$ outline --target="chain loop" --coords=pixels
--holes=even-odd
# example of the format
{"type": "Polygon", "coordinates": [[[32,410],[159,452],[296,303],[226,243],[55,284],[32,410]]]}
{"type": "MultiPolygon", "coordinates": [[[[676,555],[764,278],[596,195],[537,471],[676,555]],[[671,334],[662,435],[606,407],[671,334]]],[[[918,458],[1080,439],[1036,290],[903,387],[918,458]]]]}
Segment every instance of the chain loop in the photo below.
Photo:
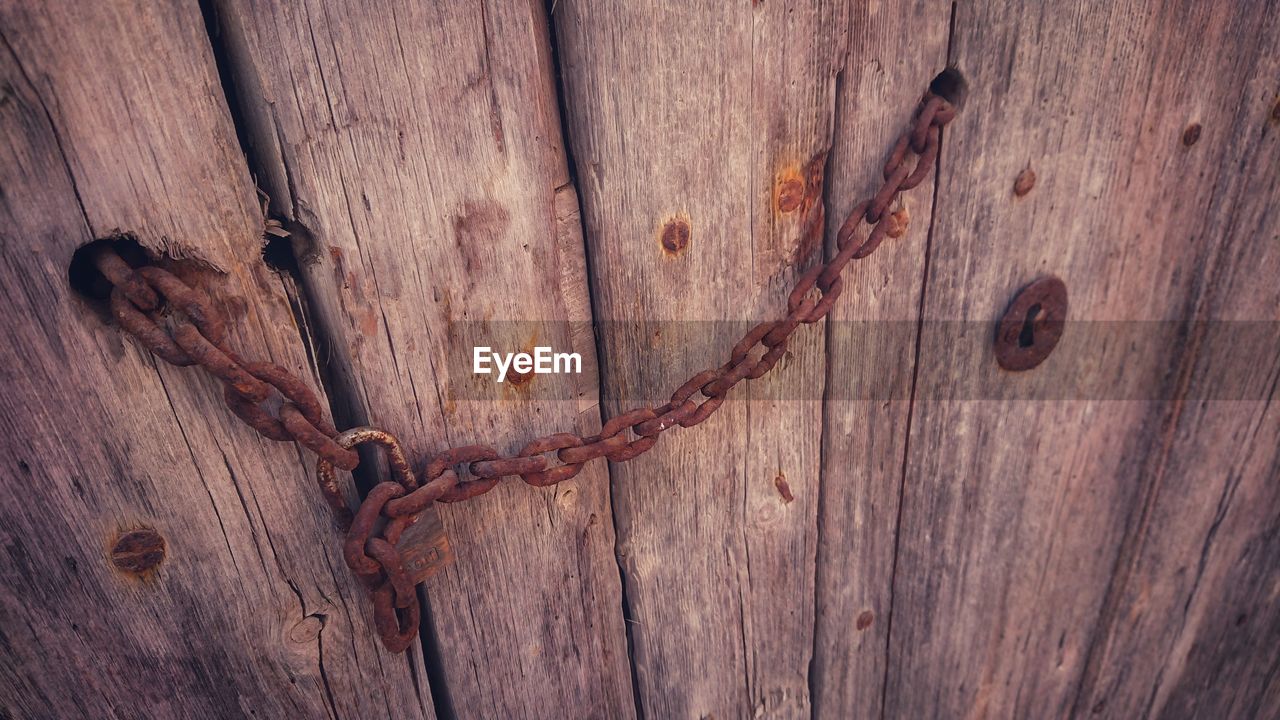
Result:
{"type": "Polygon", "coordinates": [[[366,540],[366,556],[377,562],[394,592],[394,603],[397,608],[404,608],[416,601],[415,585],[405,572],[401,557],[392,544],[385,539],[377,537],[373,537],[366,540]]]}
{"type": "Polygon", "coordinates": [[[376,577],[381,567],[379,563],[365,554],[365,546],[374,530],[374,525],[387,501],[405,495],[405,489],[395,482],[382,482],[375,486],[366,497],[355,514],[344,543],[344,558],[348,566],[359,575],[366,577],[376,577]]]}
{"type": "Polygon", "coordinates": [[[393,590],[385,585],[371,592],[374,609],[375,627],[386,649],[392,653],[400,653],[407,650],[417,636],[420,619],[420,610],[418,602],[412,602],[402,609],[395,607],[393,599],[393,590]]]}
{"type": "MultiPolygon", "coordinates": [[[[442,452],[432,458],[424,472],[424,476],[430,479],[438,477],[452,466],[465,464],[470,465],[478,461],[495,460],[499,458],[499,454],[492,447],[479,445],[471,445],[456,447],[442,452]]],[[[459,482],[440,496],[437,501],[447,503],[457,502],[475,497],[487,492],[497,485],[500,478],[481,478],[471,481],[463,481],[459,477],[459,482]]]]}
{"type": "Polygon", "coordinates": [[[396,518],[414,516],[434,502],[438,500],[458,485],[458,478],[454,470],[448,469],[439,476],[429,481],[402,497],[389,500],[384,508],[385,514],[394,519],[396,518]]]}
{"type": "MultiPolygon", "coordinates": [[[[653,408],[646,407],[634,409],[611,418],[602,428],[601,436],[606,438],[623,437],[622,433],[628,429],[634,430],[635,426],[647,421],[655,419],[657,416],[653,408]]],[[[657,443],[658,435],[642,436],[638,435],[636,440],[621,445],[618,449],[606,454],[607,459],[613,462],[621,462],[632,459],[652,448],[657,443]]]]}
{"type": "MultiPolygon", "coordinates": [[[[524,457],[535,456],[550,452],[583,446],[583,439],[572,433],[558,433],[534,440],[520,450],[519,456],[524,457]]],[[[576,476],[583,467],[583,463],[567,463],[553,468],[522,474],[521,479],[531,486],[540,487],[559,483],[576,476]]]]}

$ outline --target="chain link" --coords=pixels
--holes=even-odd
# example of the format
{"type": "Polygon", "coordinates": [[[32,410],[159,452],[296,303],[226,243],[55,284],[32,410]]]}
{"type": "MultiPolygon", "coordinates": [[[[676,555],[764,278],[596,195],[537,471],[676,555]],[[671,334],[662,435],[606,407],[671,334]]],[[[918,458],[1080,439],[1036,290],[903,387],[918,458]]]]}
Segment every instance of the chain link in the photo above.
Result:
{"type": "MultiPolygon", "coordinates": [[[[109,306],[118,325],[154,354],[174,366],[198,366],[224,383],[224,402],[237,417],[269,440],[298,442],[318,454],[316,477],[322,494],[345,533],[343,559],[372,596],[377,631],[389,652],[403,652],[418,634],[419,608],[414,585],[395,546],[404,530],[433,502],[454,503],[486,493],[506,477],[518,477],[531,486],[549,486],[575,477],[586,463],[603,457],[614,462],[627,461],[655,447],[662,433],[675,427],[690,428],[708,420],[739,383],[766,375],[784,355],[790,338],[800,325],[815,323],[827,316],[843,289],[841,274],[850,261],[867,257],[879,247],[886,236],[896,237],[903,232],[890,208],[900,192],[918,186],[937,162],[942,127],[956,116],[955,108],[940,96],[926,92],[910,126],[896,142],[883,169],[883,184],[871,197],[854,208],[836,234],[836,255],[802,273],[788,298],[785,318],[756,324],[733,348],[725,364],[696,374],[676,390],[664,406],[635,408],[607,420],[598,434],[587,437],[562,432],[534,440],[507,458],[490,446],[474,445],[451,448],[431,457],[418,477],[397,438],[384,430],[363,426],[340,433],[326,417],[318,398],[305,383],[277,364],[244,361],[227,343],[225,323],[206,295],[169,271],[156,266],[133,267],[108,247],[95,253],[95,268],[113,285],[109,306]],[[353,514],[336,476],[336,469],[355,470],[360,460],[353,448],[366,442],[384,447],[393,480],[376,484],[353,514]],[[853,241],[864,222],[873,228],[861,244],[853,241]],[[909,152],[918,156],[913,166],[908,161],[909,152]]],[[[801,237],[822,237],[826,212],[820,200],[810,206],[801,237]]]]}

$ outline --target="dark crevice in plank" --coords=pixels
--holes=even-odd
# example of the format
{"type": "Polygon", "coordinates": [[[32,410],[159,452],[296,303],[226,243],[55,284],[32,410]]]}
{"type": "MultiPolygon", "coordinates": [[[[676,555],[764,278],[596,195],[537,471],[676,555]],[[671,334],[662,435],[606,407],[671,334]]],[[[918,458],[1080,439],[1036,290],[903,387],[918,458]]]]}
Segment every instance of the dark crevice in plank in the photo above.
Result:
{"type": "MultiPolygon", "coordinates": [[[[434,639],[438,636],[434,622],[435,617],[428,592],[421,588],[417,594],[422,605],[421,622],[421,639],[423,662],[423,673],[426,677],[437,718],[441,720],[454,720],[457,716],[448,683],[445,676],[443,659],[439,642],[434,639]]],[[[417,675],[413,674],[415,681],[415,692],[422,698],[422,688],[418,687],[417,675]]]]}
{"type": "MultiPolygon", "coordinates": [[[[1163,405],[1160,429],[1153,439],[1145,445],[1142,461],[1134,476],[1145,481],[1139,488],[1124,525],[1126,530],[1113,563],[1103,600],[1086,649],[1084,666],[1077,684],[1071,715],[1082,716],[1102,710],[1088,707],[1100,680],[1099,673],[1109,645],[1113,629],[1124,607],[1131,576],[1136,570],[1143,553],[1143,541],[1156,508],[1161,487],[1173,449],[1193,377],[1203,333],[1198,331],[1193,312],[1189,311],[1184,317],[1179,336],[1191,334],[1170,366],[1175,369],[1169,401],[1163,405]]],[[[1159,688],[1157,684],[1152,686],[1145,715],[1149,714],[1159,688]]],[[[1202,295],[1197,283],[1188,304],[1200,305],[1194,299],[1202,295]]]]}
{"type": "MultiPolygon", "coordinates": [[[[200,0],[200,6],[225,102],[231,116],[237,140],[255,182],[272,164],[263,154],[259,128],[255,128],[242,111],[244,99],[254,88],[243,88],[245,73],[236,72],[237,65],[244,61],[228,29],[222,24],[213,0],[200,0]]],[[[341,428],[350,414],[346,410],[347,404],[338,400],[346,395],[336,392],[336,379],[327,369],[327,364],[320,355],[328,355],[329,342],[322,328],[314,322],[310,299],[298,268],[301,259],[291,253],[285,262],[274,265],[313,373],[320,380],[336,424],[341,428]]],[[[299,246],[308,247],[310,243],[305,228],[289,219],[281,223],[290,233],[288,240],[296,253],[299,246]]],[[[279,201],[258,190],[267,201],[264,213],[270,213],[273,205],[279,213],[279,201]]],[[[268,238],[263,237],[264,263],[268,238]]],[[[279,160],[288,175],[282,154],[279,160]]]]}
{"type": "MultiPolygon", "coordinates": [[[[933,190],[931,198],[930,219],[925,241],[912,372],[904,434],[904,441],[896,518],[894,526],[894,545],[889,582],[889,611],[886,618],[884,675],[881,683],[880,717],[884,718],[886,713],[892,658],[893,621],[896,614],[896,594],[897,574],[903,523],[903,513],[911,448],[911,432],[916,409],[918,384],[924,333],[925,313],[934,234],[937,224],[937,208],[942,175],[945,169],[945,145],[946,133],[944,128],[940,133],[938,149],[932,178],[933,190]]],[[[955,66],[954,43],[957,9],[957,3],[953,2],[948,20],[947,48],[946,53],[948,69],[955,66]]]]}
{"type": "Polygon", "coordinates": [[[880,718],[885,717],[891,660],[893,619],[896,613],[894,588],[896,583],[907,475],[911,448],[911,431],[917,399],[916,394],[924,329],[924,319],[929,273],[929,262],[933,241],[936,218],[938,191],[940,184],[936,179],[943,172],[942,155],[943,142],[940,138],[930,216],[930,224],[926,237],[923,259],[922,281],[918,307],[917,328],[913,358],[912,377],[908,398],[908,406],[904,432],[904,443],[902,463],[898,493],[898,505],[895,523],[895,542],[889,582],[889,611],[886,618],[885,649],[885,671],[881,689],[880,718]]]}
{"type": "MultiPolygon", "coordinates": [[[[332,354],[333,340],[322,322],[315,322],[313,288],[303,279],[299,265],[313,249],[310,234],[298,220],[295,186],[278,127],[265,128],[256,125],[243,110],[248,97],[257,90],[247,69],[250,62],[243,39],[236,35],[243,30],[226,21],[217,0],[200,0],[199,4],[215,62],[221,89],[230,114],[241,149],[253,177],[276,178],[282,171],[289,198],[269,198],[266,213],[273,208],[288,215],[282,223],[290,233],[293,262],[276,269],[314,376],[321,384],[334,424],[340,428],[363,424],[367,421],[360,409],[362,405],[356,396],[357,389],[331,368],[327,360],[332,354]]],[[[420,590],[423,631],[420,636],[424,667],[436,716],[444,720],[452,720],[455,716],[447,700],[440,651],[432,633],[430,607],[420,590]]],[[[317,636],[318,668],[333,718],[340,718],[324,663],[323,627],[317,636]]],[[[376,482],[367,462],[352,473],[359,488],[366,490],[376,482]]],[[[422,689],[418,685],[418,674],[409,668],[416,696],[422,701],[422,689]]],[[[408,652],[402,660],[411,666],[414,654],[408,652]]],[[[343,607],[350,615],[350,609],[343,597],[343,607]]]]}
{"type": "MultiPolygon", "coordinates": [[[[615,481],[612,463],[608,463],[608,473],[611,501],[610,506],[610,518],[613,528],[615,540],[614,556],[617,563],[620,584],[621,610],[624,625],[627,647],[627,658],[630,675],[633,702],[637,720],[646,720],[640,687],[635,654],[635,640],[632,627],[636,622],[628,592],[628,578],[623,564],[618,560],[620,549],[617,544],[619,536],[619,522],[617,504],[612,501],[613,488],[615,481]]],[[[596,350],[598,359],[604,357],[599,339],[599,333],[596,333],[596,350]]],[[[604,372],[598,373],[602,394],[604,372]]],[[[592,315],[595,315],[594,293],[592,293],[592,315]]]]}
{"type": "MultiPolygon", "coordinates": [[[[810,713],[813,718],[821,718],[820,698],[815,683],[819,643],[819,597],[825,574],[820,555],[822,546],[824,507],[828,499],[826,462],[831,424],[828,414],[833,383],[832,342],[832,322],[824,321],[822,338],[823,378],[818,451],[818,472],[815,516],[818,520],[815,524],[814,581],[811,649],[806,678],[810,701],[810,713]]],[[[820,201],[825,209],[834,207],[830,182],[833,172],[835,152],[829,151],[825,159],[822,177],[823,181],[820,201]]],[[[834,114],[840,106],[844,91],[844,64],[834,77],[832,133],[832,149],[834,145],[837,122],[834,114]]],[[[815,262],[826,262],[832,254],[826,239],[832,236],[829,230],[833,220],[830,214],[824,214],[823,241],[815,255],[815,262]]]]}
{"type": "MultiPolygon", "coordinates": [[[[633,626],[635,622],[628,593],[628,580],[626,572],[621,562],[617,562],[620,585],[621,611],[624,625],[627,645],[627,655],[634,706],[637,720],[642,720],[646,717],[642,701],[635,657],[635,641],[633,635],[633,626]]],[[[619,557],[617,544],[619,526],[616,503],[610,502],[611,511],[610,515],[615,537],[615,560],[619,557]]],[[[611,497],[614,480],[612,463],[609,463],[609,484],[611,497]]],[[[601,349],[597,339],[597,357],[604,357],[600,353],[601,349]]],[[[595,309],[593,300],[592,312],[594,316],[595,309]]],[[[598,375],[603,378],[603,372],[598,375]]]]}
{"type": "MultiPolygon", "coordinates": [[[[363,423],[348,410],[355,404],[343,401],[350,396],[349,389],[340,384],[335,373],[330,372],[326,360],[330,353],[331,342],[321,323],[315,322],[309,288],[302,278],[297,263],[303,260],[295,256],[292,262],[276,269],[276,276],[279,280],[313,374],[320,383],[335,423],[339,428],[363,423]]],[[[272,163],[254,149],[260,147],[260,139],[242,111],[244,93],[242,79],[247,74],[237,72],[237,67],[247,60],[236,51],[237,46],[231,39],[234,31],[222,23],[213,0],[201,0],[199,4],[204,18],[224,98],[230,113],[241,149],[252,175],[256,180],[272,163]]],[[[306,229],[291,219],[283,222],[289,232],[295,251],[308,240],[306,229]]],[[[282,155],[278,160],[287,169],[282,155]]],[[[263,238],[263,250],[267,246],[263,238]]]]}
{"type": "MultiPolygon", "coordinates": [[[[639,720],[646,718],[642,697],[635,654],[635,640],[633,632],[634,616],[628,590],[628,576],[620,559],[618,505],[614,496],[615,477],[613,463],[607,462],[610,516],[614,537],[614,557],[618,572],[621,603],[620,607],[625,633],[628,665],[635,716],[639,720]]],[[[557,0],[547,0],[547,14],[550,55],[558,113],[561,120],[559,128],[561,145],[566,163],[570,185],[578,188],[578,174],[576,156],[567,121],[569,117],[557,20],[555,12],[557,0]]],[[[597,331],[592,333],[598,368],[596,372],[598,397],[602,400],[606,396],[604,364],[606,355],[600,330],[603,326],[597,325],[597,331]]],[[[585,275],[588,305],[592,319],[598,317],[596,280],[594,273],[588,271],[585,275]]],[[[585,217],[580,212],[579,217],[585,266],[589,269],[594,266],[585,217]]],[[[600,411],[599,422],[604,423],[603,403],[597,405],[600,411]]]]}
{"type": "Polygon", "coordinates": [[[333,690],[328,675],[325,670],[324,651],[324,631],[323,626],[321,630],[318,634],[316,639],[317,649],[317,663],[319,670],[320,677],[328,702],[328,707],[335,720],[340,717],[337,709],[333,690]]]}
{"type": "MultiPolygon", "coordinates": [[[[569,117],[569,113],[563,79],[564,75],[561,62],[560,36],[555,15],[557,0],[548,0],[547,5],[548,38],[558,115],[562,120],[559,126],[560,141],[564,156],[570,185],[578,187],[578,175],[576,154],[567,123],[563,119],[569,117]]],[[[582,221],[584,254],[589,254],[589,245],[586,241],[586,223],[582,221]]],[[[592,278],[589,272],[587,276],[588,289],[591,289],[592,278]]],[[[594,292],[589,292],[588,298],[593,302],[592,308],[594,312],[594,292]]]]}
{"type": "MultiPolygon", "coordinates": [[[[1280,686],[1280,654],[1271,664],[1264,687],[1269,688],[1280,686]]],[[[1247,716],[1256,718],[1261,717],[1266,717],[1263,708],[1268,699],[1267,692],[1260,692],[1247,716]]]]}

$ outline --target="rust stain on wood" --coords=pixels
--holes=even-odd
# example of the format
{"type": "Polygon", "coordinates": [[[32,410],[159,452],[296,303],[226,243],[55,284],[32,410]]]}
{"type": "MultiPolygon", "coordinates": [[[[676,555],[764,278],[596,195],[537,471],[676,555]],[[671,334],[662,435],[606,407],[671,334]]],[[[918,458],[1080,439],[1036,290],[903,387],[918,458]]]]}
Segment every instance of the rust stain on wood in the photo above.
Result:
{"type": "Polygon", "coordinates": [[[798,168],[787,168],[781,172],[775,180],[774,203],[776,212],[783,214],[790,214],[799,209],[805,199],[806,189],[806,183],[798,168]]]}
{"type": "MultiPolygon", "coordinates": [[[[532,368],[528,371],[520,372],[513,367],[507,371],[506,382],[510,384],[510,388],[523,393],[527,393],[535,374],[532,368]]],[[[523,344],[519,352],[525,353],[531,356],[534,354],[539,341],[539,333],[535,330],[529,340],[523,344]]]]}
{"type": "Polygon", "coordinates": [[[813,155],[805,165],[801,181],[802,187],[801,197],[796,209],[796,215],[801,221],[801,226],[796,234],[798,240],[792,248],[789,261],[793,263],[800,262],[811,255],[821,243],[823,238],[822,193],[826,159],[829,151],[825,149],[813,155]],[[813,232],[807,231],[810,221],[818,225],[813,232]]]}

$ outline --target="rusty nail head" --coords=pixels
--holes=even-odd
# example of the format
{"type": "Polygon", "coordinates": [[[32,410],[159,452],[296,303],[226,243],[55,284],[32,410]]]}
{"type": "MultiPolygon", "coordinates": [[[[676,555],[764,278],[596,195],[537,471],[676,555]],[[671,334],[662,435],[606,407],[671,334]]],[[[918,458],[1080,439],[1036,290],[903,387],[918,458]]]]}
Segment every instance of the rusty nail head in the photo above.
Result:
{"type": "Polygon", "coordinates": [[[690,241],[691,229],[689,221],[682,217],[676,217],[668,221],[664,226],[660,234],[660,243],[663,250],[669,255],[678,255],[686,249],[690,241]]]}
{"type": "Polygon", "coordinates": [[[1023,169],[1015,179],[1013,190],[1015,196],[1022,197],[1028,194],[1034,186],[1036,181],[1036,174],[1029,166],[1023,169]]]}
{"type": "Polygon", "coordinates": [[[1185,128],[1182,138],[1182,142],[1184,146],[1189,147],[1197,143],[1201,136],[1202,130],[1202,126],[1198,123],[1192,123],[1185,128]]]}
{"type": "Polygon", "coordinates": [[[995,342],[996,360],[1003,369],[1011,371],[1024,371],[1038,366],[1055,348],[1061,338],[1068,309],[1067,288],[1062,280],[1054,276],[1047,276],[1036,280],[1022,289],[1015,297],[998,324],[995,342]]]}
{"type": "Polygon", "coordinates": [[[137,574],[141,574],[153,569],[164,559],[166,547],[163,537],[153,528],[142,528],[121,534],[113,544],[110,555],[112,564],[120,571],[137,574]]]}

